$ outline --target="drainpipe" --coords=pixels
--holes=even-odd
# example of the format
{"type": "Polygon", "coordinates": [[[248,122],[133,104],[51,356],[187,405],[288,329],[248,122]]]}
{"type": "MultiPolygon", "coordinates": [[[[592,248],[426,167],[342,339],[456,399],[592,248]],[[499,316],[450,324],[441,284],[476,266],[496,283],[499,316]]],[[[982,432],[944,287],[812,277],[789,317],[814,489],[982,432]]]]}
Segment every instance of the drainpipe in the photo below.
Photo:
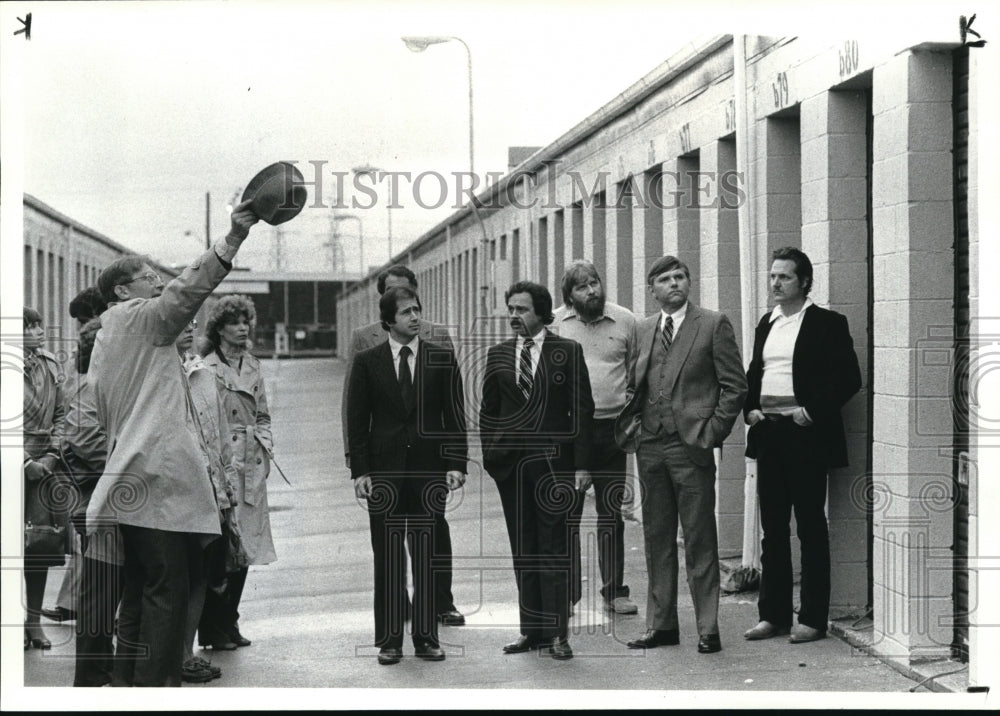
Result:
{"type": "MultiPolygon", "coordinates": [[[[737,171],[743,178],[745,197],[738,208],[739,244],[740,249],[742,352],[744,359],[748,364],[752,355],[757,309],[757,283],[756,276],[758,257],[752,234],[754,188],[752,170],[750,165],[749,136],[753,120],[748,99],[746,56],[746,35],[733,35],[733,68],[737,150],[737,171]]],[[[757,470],[756,461],[747,459],[744,492],[744,526],[741,570],[747,578],[753,571],[759,576],[760,566],[760,545],[761,533],[757,494],[757,470]]]]}

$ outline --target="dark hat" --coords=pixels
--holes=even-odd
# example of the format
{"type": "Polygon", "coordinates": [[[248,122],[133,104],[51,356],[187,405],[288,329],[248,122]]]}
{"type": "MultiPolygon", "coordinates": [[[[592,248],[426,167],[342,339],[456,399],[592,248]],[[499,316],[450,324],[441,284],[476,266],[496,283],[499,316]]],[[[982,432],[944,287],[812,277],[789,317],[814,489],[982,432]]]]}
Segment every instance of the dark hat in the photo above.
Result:
{"type": "Polygon", "coordinates": [[[252,199],[251,209],[263,221],[272,225],[277,225],[288,221],[297,216],[304,207],[308,197],[302,173],[294,166],[286,162],[277,162],[267,167],[254,176],[247,185],[240,202],[252,199]]]}

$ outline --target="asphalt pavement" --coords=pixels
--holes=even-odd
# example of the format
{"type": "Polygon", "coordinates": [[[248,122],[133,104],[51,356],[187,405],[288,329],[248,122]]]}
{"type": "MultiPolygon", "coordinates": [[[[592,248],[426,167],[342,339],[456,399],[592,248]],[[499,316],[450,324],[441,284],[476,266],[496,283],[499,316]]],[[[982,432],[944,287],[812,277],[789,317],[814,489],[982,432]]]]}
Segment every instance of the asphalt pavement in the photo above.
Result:
{"type": "MultiPolygon", "coordinates": [[[[584,536],[584,596],[572,620],[569,638],[576,658],[561,663],[534,653],[505,656],[500,647],[518,636],[516,593],[505,526],[496,489],[491,479],[473,462],[465,489],[453,495],[448,509],[454,548],[454,592],[456,605],[467,617],[466,627],[442,627],[440,637],[448,658],[442,663],[414,659],[410,643],[405,644],[402,663],[379,667],[375,658],[372,606],[372,558],[367,515],[354,497],[343,456],[340,408],[344,363],[338,359],[265,360],[277,460],[293,485],[289,486],[273,470],[268,485],[277,562],[251,569],[241,607],[241,632],[254,643],[231,653],[195,649],[224,671],[219,680],[183,688],[207,691],[259,687],[361,689],[350,693],[367,706],[421,702],[397,702],[392,689],[430,690],[439,705],[470,690],[498,690],[493,697],[484,692],[472,702],[483,707],[522,705],[593,706],[678,705],[670,691],[694,692],[695,705],[751,705],[754,692],[808,692],[811,700],[798,705],[829,706],[833,701],[817,692],[906,693],[915,683],[876,659],[834,637],[795,646],[780,638],[759,642],[745,642],[741,633],[756,623],[756,594],[723,596],[720,612],[722,652],[710,655],[697,654],[693,609],[681,568],[680,621],[681,645],[645,651],[627,649],[625,642],[644,632],[646,578],[640,524],[627,522],[625,575],[641,613],[627,617],[604,612],[596,589],[599,581],[592,537],[584,536]]],[[[72,682],[74,642],[71,626],[42,621],[54,649],[24,652],[24,686],[69,687],[72,682]]],[[[60,575],[51,571],[45,605],[54,605],[60,575]]],[[[290,706],[308,692],[289,692],[297,700],[252,702],[251,706],[290,706]]],[[[341,708],[352,702],[324,702],[319,708],[341,708]]],[[[585,514],[594,516],[592,499],[585,514]]]]}

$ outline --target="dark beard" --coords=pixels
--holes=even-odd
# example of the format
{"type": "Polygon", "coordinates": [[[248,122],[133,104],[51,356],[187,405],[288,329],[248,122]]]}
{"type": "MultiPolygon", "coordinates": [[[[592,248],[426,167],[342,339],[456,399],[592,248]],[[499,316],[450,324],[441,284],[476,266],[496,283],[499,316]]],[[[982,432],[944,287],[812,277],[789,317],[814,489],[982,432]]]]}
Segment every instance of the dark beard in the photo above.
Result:
{"type": "Polygon", "coordinates": [[[589,322],[594,320],[603,315],[606,302],[606,297],[602,296],[595,302],[590,303],[573,301],[573,306],[578,316],[589,322]]]}

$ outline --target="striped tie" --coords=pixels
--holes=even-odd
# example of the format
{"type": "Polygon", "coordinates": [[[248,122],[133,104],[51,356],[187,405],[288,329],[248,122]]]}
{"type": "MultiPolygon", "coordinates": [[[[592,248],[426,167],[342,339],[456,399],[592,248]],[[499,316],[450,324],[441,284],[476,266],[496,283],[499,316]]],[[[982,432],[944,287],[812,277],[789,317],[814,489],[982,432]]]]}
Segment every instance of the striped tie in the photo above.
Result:
{"type": "Polygon", "coordinates": [[[673,323],[672,316],[667,315],[661,333],[661,339],[663,348],[665,352],[668,351],[671,345],[673,336],[673,323]]]}
{"type": "Polygon", "coordinates": [[[520,353],[518,375],[518,386],[525,398],[530,397],[532,382],[531,359],[531,349],[534,341],[530,338],[526,338],[520,353]]]}

